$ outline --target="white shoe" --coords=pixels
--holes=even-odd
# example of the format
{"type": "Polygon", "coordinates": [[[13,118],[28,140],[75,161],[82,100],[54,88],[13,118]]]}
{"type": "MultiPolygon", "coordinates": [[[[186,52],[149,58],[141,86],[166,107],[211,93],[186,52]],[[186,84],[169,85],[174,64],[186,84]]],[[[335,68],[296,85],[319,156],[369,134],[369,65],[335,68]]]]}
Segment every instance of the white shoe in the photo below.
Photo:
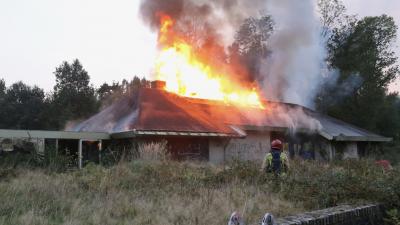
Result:
{"type": "Polygon", "coordinates": [[[263,218],[261,224],[262,225],[275,225],[274,216],[273,218],[272,214],[268,213],[266,213],[263,218]]]}
{"type": "Polygon", "coordinates": [[[230,217],[228,224],[229,225],[244,225],[243,220],[239,213],[235,212],[233,212],[230,217]]]}

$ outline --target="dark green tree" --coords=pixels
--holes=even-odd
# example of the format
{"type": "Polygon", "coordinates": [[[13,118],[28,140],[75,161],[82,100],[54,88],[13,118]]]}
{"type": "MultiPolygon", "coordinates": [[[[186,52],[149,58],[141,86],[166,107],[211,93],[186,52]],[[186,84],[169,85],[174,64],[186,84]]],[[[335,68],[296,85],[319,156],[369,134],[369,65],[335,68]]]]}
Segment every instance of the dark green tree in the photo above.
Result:
{"type": "Polygon", "coordinates": [[[5,94],[6,89],[6,85],[4,79],[0,79],[0,98],[4,96],[5,94]]]}
{"type": "Polygon", "coordinates": [[[332,67],[338,69],[340,72],[336,85],[329,88],[324,89],[324,93],[318,102],[319,109],[325,111],[331,115],[370,130],[386,134],[393,133],[394,127],[389,127],[390,122],[385,120],[390,118],[383,116],[385,110],[390,111],[389,106],[393,106],[391,97],[386,95],[388,86],[399,74],[399,68],[397,64],[397,58],[393,50],[393,44],[396,39],[397,27],[392,17],[385,15],[375,17],[366,17],[361,20],[344,25],[342,27],[334,29],[328,45],[329,53],[329,61],[332,67]],[[341,101],[330,105],[331,101],[325,100],[341,94],[342,87],[348,85],[347,82],[353,78],[357,78],[360,81],[346,97],[341,101]]]}
{"type": "Polygon", "coordinates": [[[141,79],[141,87],[145,88],[149,88],[150,86],[150,81],[148,80],[144,77],[141,79]]]}
{"type": "MultiPolygon", "coordinates": [[[[44,102],[45,96],[44,91],[36,86],[31,87],[21,82],[17,82],[12,85],[7,89],[3,93],[3,97],[0,99],[1,103],[0,115],[2,115],[0,119],[0,127],[8,129],[44,129],[43,122],[44,118],[43,116],[43,112],[45,108],[44,102]]],[[[3,90],[4,90],[3,85],[1,85],[3,90]]]]}
{"type": "Polygon", "coordinates": [[[230,53],[231,57],[238,59],[241,64],[246,66],[246,70],[247,69],[251,75],[255,75],[259,74],[259,69],[260,61],[265,59],[268,54],[268,47],[267,43],[269,38],[273,31],[273,19],[269,16],[264,16],[260,18],[249,18],[245,20],[236,33],[234,42],[230,48],[230,53]]]}
{"type": "Polygon", "coordinates": [[[400,103],[399,98],[397,93],[393,93],[386,96],[382,104],[382,108],[380,108],[380,112],[377,118],[377,130],[379,130],[380,131],[382,135],[384,135],[392,137],[396,140],[400,140],[400,103]]]}
{"type": "Polygon", "coordinates": [[[110,85],[107,83],[103,83],[96,91],[100,101],[103,106],[106,106],[111,104],[121,96],[122,92],[122,88],[119,82],[114,82],[110,85]]]}
{"type": "Polygon", "coordinates": [[[5,103],[6,105],[4,98],[5,100],[6,88],[6,84],[4,80],[5,79],[0,79],[0,129],[3,128],[5,128],[5,124],[4,126],[6,116],[5,115],[5,103]]]}
{"type": "Polygon", "coordinates": [[[130,81],[124,79],[121,83],[117,82],[113,82],[110,86],[108,83],[103,83],[96,91],[103,106],[109,105],[120,98],[121,96],[128,95],[136,91],[140,88],[150,87],[150,82],[144,78],[140,79],[138,76],[134,76],[132,80],[130,81]]]}
{"type": "MultiPolygon", "coordinates": [[[[3,102],[4,97],[6,93],[6,84],[4,80],[5,79],[0,79],[0,107],[3,102]]],[[[0,112],[1,114],[1,110],[0,108],[0,112]]]]}
{"type": "Polygon", "coordinates": [[[87,72],[77,58],[70,65],[68,62],[64,62],[58,67],[54,73],[56,77],[56,84],[54,88],[54,92],[52,98],[53,102],[51,107],[55,107],[50,111],[56,112],[57,117],[56,123],[51,125],[53,128],[58,129],[63,128],[66,122],[70,120],[77,120],[86,118],[99,110],[99,103],[96,96],[94,87],[90,85],[90,78],[87,72]]]}

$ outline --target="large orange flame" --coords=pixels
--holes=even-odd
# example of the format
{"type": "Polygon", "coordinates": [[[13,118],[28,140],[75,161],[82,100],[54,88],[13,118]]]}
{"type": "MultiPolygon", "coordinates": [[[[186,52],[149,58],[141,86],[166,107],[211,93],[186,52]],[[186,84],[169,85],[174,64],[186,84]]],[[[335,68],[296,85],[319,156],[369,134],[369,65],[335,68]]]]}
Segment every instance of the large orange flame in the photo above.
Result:
{"type": "Polygon", "coordinates": [[[174,21],[167,15],[163,14],[159,14],[161,24],[160,28],[158,41],[160,46],[160,52],[156,61],[156,76],[158,80],[166,81],[166,90],[187,97],[198,98],[222,101],[226,103],[241,106],[247,106],[263,108],[258,92],[255,87],[250,87],[234,80],[228,75],[217,71],[219,70],[205,63],[195,53],[191,45],[173,31],[174,21]]]}

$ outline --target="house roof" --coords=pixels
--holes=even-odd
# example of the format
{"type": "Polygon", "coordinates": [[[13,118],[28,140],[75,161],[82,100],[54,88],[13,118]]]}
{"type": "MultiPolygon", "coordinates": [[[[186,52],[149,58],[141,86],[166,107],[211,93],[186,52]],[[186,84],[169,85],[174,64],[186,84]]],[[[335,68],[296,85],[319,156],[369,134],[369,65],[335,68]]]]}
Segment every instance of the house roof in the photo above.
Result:
{"type": "Polygon", "coordinates": [[[153,135],[160,136],[185,136],[242,137],[246,136],[246,131],[257,130],[282,130],[293,129],[306,132],[314,131],[329,140],[344,141],[390,141],[390,138],[386,138],[336,119],[323,115],[304,107],[293,104],[265,101],[265,109],[232,106],[219,101],[204,100],[184,97],[158,89],[143,88],[136,92],[121,99],[87,120],[74,127],[74,131],[109,132],[113,138],[124,138],[142,135],[149,136],[153,135]]]}
{"type": "Polygon", "coordinates": [[[117,137],[122,138],[131,135],[159,135],[168,136],[173,135],[196,136],[229,136],[238,137],[242,135],[229,125],[217,121],[213,121],[207,113],[197,104],[191,104],[188,99],[157,89],[143,88],[138,92],[123,98],[77,126],[72,130],[81,131],[89,131],[108,132],[113,133],[112,137],[117,137]]]}

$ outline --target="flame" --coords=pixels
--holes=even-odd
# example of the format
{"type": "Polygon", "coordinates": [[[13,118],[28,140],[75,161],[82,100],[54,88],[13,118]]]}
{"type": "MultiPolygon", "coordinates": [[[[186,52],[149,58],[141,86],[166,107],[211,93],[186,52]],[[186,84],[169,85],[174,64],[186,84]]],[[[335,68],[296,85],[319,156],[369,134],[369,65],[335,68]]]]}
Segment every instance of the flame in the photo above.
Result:
{"type": "Polygon", "coordinates": [[[255,87],[249,87],[249,86],[231,79],[229,75],[220,72],[215,68],[207,64],[197,56],[191,45],[178,35],[171,29],[174,25],[174,21],[167,15],[159,13],[161,23],[158,40],[160,47],[160,51],[156,61],[155,72],[158,80],[166,81],[166,90],[182,96],[222,101],[228,104],[243,106],[248,106],[260,108],[264,108],[260,100],[259,94],[255,87]]]}

